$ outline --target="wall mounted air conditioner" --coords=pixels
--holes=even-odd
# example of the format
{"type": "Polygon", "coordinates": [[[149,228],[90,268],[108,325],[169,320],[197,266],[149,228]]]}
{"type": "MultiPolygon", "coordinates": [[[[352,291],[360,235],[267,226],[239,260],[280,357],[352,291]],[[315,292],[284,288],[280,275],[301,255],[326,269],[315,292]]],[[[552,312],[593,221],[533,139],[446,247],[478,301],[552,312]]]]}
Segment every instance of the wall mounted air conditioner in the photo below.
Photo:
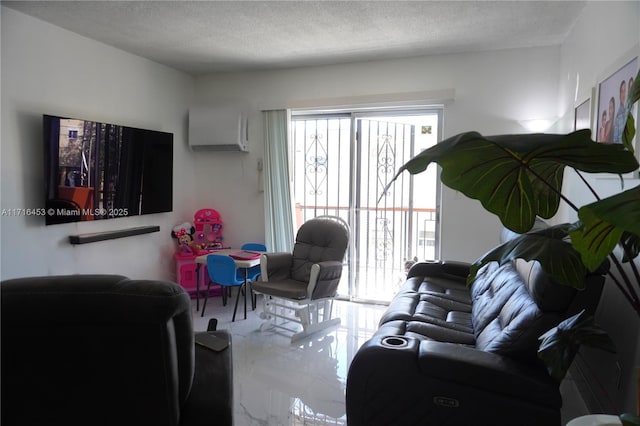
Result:
{"type": "Polygon", "coordinates": [[[189,109],[189,129],[188,140],[190,148],[194,150],[231,151],[248,152],[248,120],[245,113],[236,107],[224,106],[212,107],[196,107],[189,109]]]}

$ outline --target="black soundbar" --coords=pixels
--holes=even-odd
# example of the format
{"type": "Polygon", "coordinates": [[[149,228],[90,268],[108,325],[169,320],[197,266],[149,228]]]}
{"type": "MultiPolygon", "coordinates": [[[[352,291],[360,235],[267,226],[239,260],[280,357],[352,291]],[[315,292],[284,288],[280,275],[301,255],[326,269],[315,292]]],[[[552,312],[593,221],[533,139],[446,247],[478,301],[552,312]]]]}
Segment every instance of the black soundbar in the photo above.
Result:
{"type": "Polygon", "coordinates": [[[139,227],[117,230],[93,233],[89,233],[69,236],[69,240],[71,244],[82,244],[95,242],[114,239],[150,233],[159,232],[161,227],[157,226],[142,226],[144,227],[139,227]]]}

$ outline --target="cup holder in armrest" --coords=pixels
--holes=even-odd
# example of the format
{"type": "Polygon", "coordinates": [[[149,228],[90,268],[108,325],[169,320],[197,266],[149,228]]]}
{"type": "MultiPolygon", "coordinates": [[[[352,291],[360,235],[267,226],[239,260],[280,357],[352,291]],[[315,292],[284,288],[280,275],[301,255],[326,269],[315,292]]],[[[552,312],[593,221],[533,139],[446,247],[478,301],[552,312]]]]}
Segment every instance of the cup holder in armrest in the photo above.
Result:
{"type": "Polygon", "coordinates": [[[381,342],[383,346],[391,348],[404,348],[408,347],[409,342],[406,338],[399,336],[388,336],[384,338],[383,338],[381,342]]]}

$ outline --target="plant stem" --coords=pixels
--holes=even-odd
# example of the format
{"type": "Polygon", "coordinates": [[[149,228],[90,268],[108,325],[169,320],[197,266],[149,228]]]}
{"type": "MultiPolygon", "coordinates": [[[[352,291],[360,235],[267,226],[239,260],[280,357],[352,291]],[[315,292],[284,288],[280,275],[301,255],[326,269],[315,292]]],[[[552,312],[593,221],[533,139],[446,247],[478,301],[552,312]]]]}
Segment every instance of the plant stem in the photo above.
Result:
{"type": "MultiPolygon", "coordinates": [[[[628,294],[625,295],[640,316],[640,300],[637,293],[632,284],[625,270],[613,253],[611,253],[609,257],[611,258],[624,280],[627,288],[628,294]]],[[[620,242],[620,246],[628,259],[632,270],[636,279],[637,284],[640,284],[640,274],[636,266],[628,246],[624,242],[620,242]]],[[[574,170],[585,185],[592,193],[596,200],[600,200],[599,196],[592,187],[578,170],[574,168],[574,170]]],[[[614,276],[610,274],[620,289],[624,293],[626,293],[623,288],[621,283],[618,282],[614,276]]]]}
{"type": "MultiPolygon", "coordinates": [[[[610,272],[608,274],[639,316],[640,316],[640,299],[631,282],[626,271],[625,271],[620,262],[613,253],[609,253],[609,257],[615,265],[624,281],[625,285],[620,282],[617,277],[610,272]]],[[[573,209],[577,213],[580,209],[568,199],[562,192],[558,190],[544,179],[530,167],[526,165],[527,170],[535,176],[555,193],[573,209]]],[[[640,274],[637,269],[626,248],[623,243],[623,249],[632,264],[632,270],[640,286],[640,274]]],[[[573,168],[583,182],[592,193],[597,200],[601,200],[599,196],[577,169],[573,168]]]]}
{"type": "Polygon", "coordinates": [[[612,252],[609,256],[612,261],[616,266],[621,275],[624,280],[626,287],[619,281],[617,277],[610,272],[608,274],[625,297],[640,317],[640,300],[637,294],[633,288],[627,275],[619,261],[612,252]]]}
{"type": "Polygon", "coordinates": [[[575,211],[578,212],[579,208],[568,199],[561,191],[557,190],[554,186],[549,183],[541,176],[537,173],[532,168],[527,165],[525,165],[525,166],[529,172],[530,172],[535,176],[543,183],[547,186],[555,193],[564,201],[575,211]]]}
{"type": "Polygon", "coordinates": [[[629,259],[630,267],[632,270],[634,274],[636,280],[636,284],[640,289],[640,272],[637,267],[633,258],[632,253],[627,243],[621,240],[620,244],[627,259],[629,259]]]}
{"type": "Polygon", "coordinates": [[[595,192],[594,188],[591,186],[580,172],[580,171],[574,168],[573,169],[574,171],[583,182],[587,188],[588,188],[595,198],[595,199],[599,201],[600,199],[599,195],[595,192]]]}

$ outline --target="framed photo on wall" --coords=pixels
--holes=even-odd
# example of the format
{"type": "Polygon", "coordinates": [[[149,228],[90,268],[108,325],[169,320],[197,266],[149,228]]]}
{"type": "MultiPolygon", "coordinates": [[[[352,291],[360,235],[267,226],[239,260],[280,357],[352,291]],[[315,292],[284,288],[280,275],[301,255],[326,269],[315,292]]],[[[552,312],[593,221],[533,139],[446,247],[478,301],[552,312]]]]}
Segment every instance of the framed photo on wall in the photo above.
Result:
{"type": "MultiPolygon", "coordinates": [[[[597,142],[610,143],[622,143],[622,135],[628,112],[626,108],[627,95],[638,70],[638,61],[637,50],[635,50],[636,55],[631,58],[627,58],[619,68],[598,83],[598,97],[596,113],[596,119],[597,123],[595,135],[597,142]]],[[[634,111],[634,116],[637,117],[637,111],[634,111]]]]}
{"type": "MultiPolygon", "coordinates": [[[[596,87],[597,93],[595,107],[593,111],[595,128],[593,133],[595,141],[603,143],[621,143],[622,135],[628,112],[626,108],[628,94],[640,67],[640,45],[636,44],[633,48],[611,65],[601,74],[596,87]]],[[[636,103],[631,112],[635,120],[637,131],[640,123],[638,119],[638,106],[636,103]]],[[[638,171],[621,175],[626,179],[638,178],[638,171]]],[[[638,157],[638,135],[631,142],[638,157]]],[[[609,174],[603,174],[600,178],[617,178],[617,175],[609,174]]]]}
{"type": "Polygon", "coordinates": [[[592,129],[592,96],[590,96],[578,104],[575,108],[574,121],[574,125],[573,130],[592,129]]]}

